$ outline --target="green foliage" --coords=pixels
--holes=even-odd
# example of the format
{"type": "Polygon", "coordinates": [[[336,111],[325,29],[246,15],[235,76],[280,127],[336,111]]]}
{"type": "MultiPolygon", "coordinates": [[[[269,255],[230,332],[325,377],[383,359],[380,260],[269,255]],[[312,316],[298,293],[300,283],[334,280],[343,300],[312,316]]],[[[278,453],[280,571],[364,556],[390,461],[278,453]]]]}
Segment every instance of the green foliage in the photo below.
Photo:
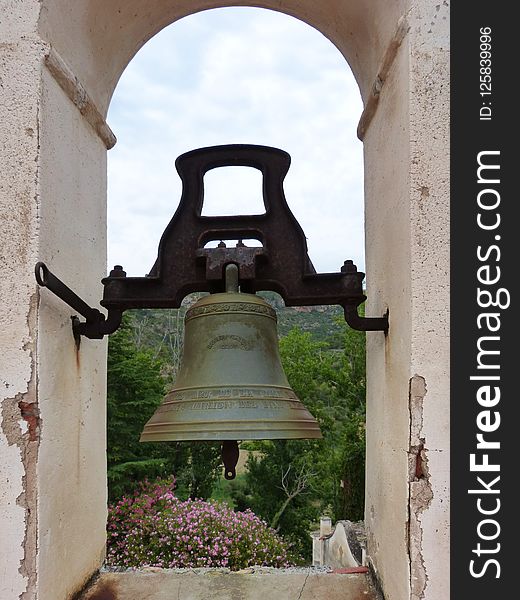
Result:
{"type": "Polygon", "coordinates": [[[235,479],[229,480],[219,477],[215,483],[210,498],[212,500],[225,503],[236,510],[243,511],[249,508],[248,498],[248,490],[247,477],[245,473],[237,473],[235,479]]]}
{"type": "Polygon", "coordinates": [[[189,498],[193,499],[198,498],[207,499],[211,494],[215,482],[222,470],[221,463],[221,446],[220,442],[195,442],[179,442],[179,445],[184,451],[186,458],[184,462],[176,467],[172,472],[177,473],[178,488],[177,495],[182,498],[189,498]]]}
{"type": "Polygon", "coordinates": [[[246,497],[248,504],[256,514],[265,519],[287,539],[291,541],[297,553],[305,558],[310,554],[311,544],[309,533],[311,523],[319,517],[319,507],[313,504],[314,490],[319,481],[316,465],[312,464],[312,458],[321,442],[312,440],[299,441],[271,440],[257,442],[256,447],[261,454],[250,454],[248,461],[247,483],[249,493],[246,497]]]}
{"type": "Polygon", "coordinates": [[[335,345],[341,345],[343,350],[331,349],[326,342],[315,340],[310,333],[294,329],[280,340],[280,352],[285,372],[294,391],[318,421],[323,435],[322,440],[283,440],[255,442],[248,444],[258,452],[249,457],[248,464],[246,501],[255,513],[266,519],[286,537],[291,540],[300,554],[309,558],[310,552],[309,531],[322,514],[330,514],[335,520],[344,519],[358,520],[362,518],[364,501],[364,430],[365,384],[364,335],[338,323],[342,335],[336,334],[335,345]]]}
{"type": "Polygon", "coordinates": [[[165,392],[164,368],[163,362],[154,356],[152,350],[143,347],[138,349],[135,342],[134,316],[130,313],[125,313],[121,327],[109,340],[107,384],[107,450],[109,497],[113,500],[132,490],[136,484],[146,477],[166,476],[172,473],[178,474],[179,494],[185,497],[208,497],[218,473],[220,449],[217,444],[177,443],[172,442],[140,443],[139,438],[144,425],[161,402],[165,392]]]}
{"type": "Polygon", "coordinates": [[[348,421],[344,425],[343,437],[341,445],[342,451],[339,464],[341,481],[334,505],[336,519],[362,520],[364,503],[365,445],[365,414],[360,412],[358,413],[352,412],[348,421]]]}

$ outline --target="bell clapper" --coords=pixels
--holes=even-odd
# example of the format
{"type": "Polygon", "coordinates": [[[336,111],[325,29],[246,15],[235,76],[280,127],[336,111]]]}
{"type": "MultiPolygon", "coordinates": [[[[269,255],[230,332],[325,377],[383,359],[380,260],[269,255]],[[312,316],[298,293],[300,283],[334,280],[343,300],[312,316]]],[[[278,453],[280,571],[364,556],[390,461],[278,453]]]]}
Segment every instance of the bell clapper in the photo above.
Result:
{"type": "Polygon", "coordinates": [[[239,449],[237,441],[224,440],[222,443],[222,448],[221,455],[224,466],[224,475],[225,479],[230,480],[234,479],[236,476],[236,472],[235,468],[238,461],[239,455],[239,449]]]}
{"type": "MultiPolygon", "coordinates": [[[[239,456],[238,441],[223,440],[221,455],[224,466],[224,477],[228,480],[233,480],[236,476],[236,466],[239,456]]],[[[238,277],[238,268],[236,264],[232,263],[226,265],[225,270],[225,286],[226,292],[233,293],[237,293],[239,290],[238,277]]]]}

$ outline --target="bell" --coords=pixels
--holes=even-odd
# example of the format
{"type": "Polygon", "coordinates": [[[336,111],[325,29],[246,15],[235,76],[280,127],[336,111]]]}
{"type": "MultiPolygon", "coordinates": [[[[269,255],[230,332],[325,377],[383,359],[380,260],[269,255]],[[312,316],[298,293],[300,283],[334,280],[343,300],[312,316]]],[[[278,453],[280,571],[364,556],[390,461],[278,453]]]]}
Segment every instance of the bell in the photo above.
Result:
{"type": "Polygon", "coordinates": [[[277,341],[276,311],[259,296],[238,292],[238,272],[235,264],[226,267],[226,292],[212,294],[197,301],[186,313],[184,350],[181,364],[174,386],[144,427],[140,441],[164,441],[223,440],[223,457],[226,479],[234,479],[238,450],[237,440],[322,438],[319,425],[292,390],[281,365],[277,341]]]}

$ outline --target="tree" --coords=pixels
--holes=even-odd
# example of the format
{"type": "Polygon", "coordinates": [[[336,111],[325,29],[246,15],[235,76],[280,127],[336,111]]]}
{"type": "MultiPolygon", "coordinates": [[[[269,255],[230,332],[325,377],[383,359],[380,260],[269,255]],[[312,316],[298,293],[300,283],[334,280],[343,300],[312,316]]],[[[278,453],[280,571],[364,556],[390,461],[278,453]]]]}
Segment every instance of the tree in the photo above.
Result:
{"type": "Polygon", "coordinates": [[[322,440],[263,440],[254,443],[255,453],[250,453],[247,464],[248,470],[246,474],[247,488],[249,492],[246,499],[253,512],[269,522],[279,533],[292,542],[295,552],[304,557],[309,555],[311,543],[309,532],[311,523],[319,517],[319,506],[314,502],[319,482],[312,460],[322,440]]]}
{"type": "Polygon", "coordinates": [[[144,479],[175,474],[177,478],[179,495],[204,498],[209,496],[220,465],[218,445],[177,442],[140,443],[139,438],[144,425],[160,404],[165,393],[164,368],[162,361],[155,357],[152,351],[143,347],[137,348],[134,337],[135,331],[132,313],[125,313],[121,327],[109,340],[107,383],[107,450],[109,497],[115,499],[133,489],[138,482],[144,479]]]}
{"type": "Polygon", "coordinates": [[[339,450],[339,460],[338,469],[340,476],[340,486],[336,490],[333,511],[335,519],[362,520],[364,512],[366,427],[365,421],[366,415],[366,384],[365,333],[354,330],[343,323],[342,342],[343,349],[342,358],[343,368],[339,370],[339,383],[338,390],[341,397],[345,399],[345,412],[339,432],[340,437],[337,442],[339,450]]]}
{"type": "Polygon", "coordinates": [[[323,436],[322,440],[282,440],[247,443],[256,453],[249,456],[247,479],[249,493],[247,500],[254,511],[270,522],[282,534],[292,540],[300,554],[308,556],[310,552],[309,528],[323,513],[329,514],[336,519],[362,519],[364,499],[364,427],[365,387],[364,334],[352,330],[343,324],[340,335],[336,334],[331,346],[325,342],[316,341],[311,334],[294,329],[280,340],[280,352],[283,366],[291,386],[319,423],[323,436]]]}

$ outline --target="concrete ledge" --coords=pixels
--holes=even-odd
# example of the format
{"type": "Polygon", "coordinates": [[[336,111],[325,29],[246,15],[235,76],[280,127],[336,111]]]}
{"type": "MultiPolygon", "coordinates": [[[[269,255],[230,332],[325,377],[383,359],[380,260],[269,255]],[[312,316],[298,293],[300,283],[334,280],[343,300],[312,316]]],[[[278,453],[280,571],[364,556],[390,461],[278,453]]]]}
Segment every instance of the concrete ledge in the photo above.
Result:
{"type": "Polygon", "coordinates": [[[231,572],[222,569],[180,570],[157,569],[116,573],[102,573],[90,588],[79,598],[82,600],[184,600],[265,600],[269,598],[280,600],[376,600],[377,597],[366,574],[348,574],[328,572],[311,568],[284,569],[252,568],[237,572],[231,572]]]}

